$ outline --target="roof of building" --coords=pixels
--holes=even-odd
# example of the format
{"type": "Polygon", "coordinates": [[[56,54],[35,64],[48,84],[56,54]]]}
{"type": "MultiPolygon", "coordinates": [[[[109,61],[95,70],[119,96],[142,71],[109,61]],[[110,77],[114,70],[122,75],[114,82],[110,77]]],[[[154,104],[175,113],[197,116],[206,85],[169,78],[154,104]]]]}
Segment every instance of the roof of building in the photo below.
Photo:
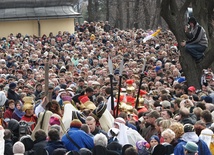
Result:
{"type": "Polygon", "coordinates": [[[55,18],[53,19],[60,18],[79,17],[80,17],[81,14],[74,11],[73,6],[77,1],[78,0],[34,0],[36,1],[28,0],[1,0],[0,3],[0,21],[21,20],[25,20],[40,19],[40,20],[44,19],[48,19],[55,18]]]}

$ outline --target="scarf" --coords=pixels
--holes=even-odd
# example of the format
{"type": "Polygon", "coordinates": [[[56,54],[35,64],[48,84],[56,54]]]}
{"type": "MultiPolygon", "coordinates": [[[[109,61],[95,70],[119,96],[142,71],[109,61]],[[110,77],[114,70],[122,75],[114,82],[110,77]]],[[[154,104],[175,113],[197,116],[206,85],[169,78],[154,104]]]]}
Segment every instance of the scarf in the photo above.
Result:
{"type": "Polygon", "coordinates": [[[14,112],[21,120],[22,116],[26,113],[21,110],[17,110],[19,109],[15,108],[14,112]]]}

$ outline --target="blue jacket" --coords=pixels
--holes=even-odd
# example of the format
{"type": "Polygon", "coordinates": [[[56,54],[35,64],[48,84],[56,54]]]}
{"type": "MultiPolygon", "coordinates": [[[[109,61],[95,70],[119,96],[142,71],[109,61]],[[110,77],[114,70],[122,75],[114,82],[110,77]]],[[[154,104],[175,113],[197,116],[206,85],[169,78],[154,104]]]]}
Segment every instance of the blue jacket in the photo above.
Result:
{"type": "MultiPolygon", "coordinates": [[[[71,138],[72,140],[76,142],[76,144],[78,144],[80,148],[88,148],[90,151],[94,146],[93,138],[83,131],[77,128],[72,127],[68,132],[68,134],[71,138]]],[[[79,149],[66,137],[66,133],[62,138],[62,142],[63,142],[65,146],[68,151],[74,150],[75,151],[79,151],[79,149]]]]}
{"type": "MultiPolygon", "coordinates": [[[[199,139],[199,142],[197,142],[198,148],[198,155],[211,155],[211,153],[207,145],[203,140],[199,139]]],[[[174,149],[174,155],[184,155],[184,150],[183,145],[184,145],[188,142],[186,142],[182,140],[176,145],[176,147],[174,149]]]]}

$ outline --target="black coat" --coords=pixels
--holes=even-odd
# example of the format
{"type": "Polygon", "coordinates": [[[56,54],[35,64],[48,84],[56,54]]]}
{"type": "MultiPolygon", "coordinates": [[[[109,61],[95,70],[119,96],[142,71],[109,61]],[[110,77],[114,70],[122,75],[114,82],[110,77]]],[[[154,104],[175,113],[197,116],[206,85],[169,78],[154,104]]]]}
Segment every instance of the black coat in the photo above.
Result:
{"type": "Polygon", "coordinates": [[[10,99],[14,100],[15,102],[21,99],[19,95],[14,91],[10,89],[8,89],[8,91],[7,98],[10,99]]]}
{"type": "Polygon", "coordinates": [[[109,150],[106,148],[102,146],[98,145],[94,147],[92,151],[93,153],[93,155],[118,155],[120,154],[114,151],[109,150]]]}
{"type": "Polygon", "coordinates": [[[5,140],[5,146],[4,155],[13,155],[13,141],[11,140],[5,140]]]}
{"type": "Polygon", "coordinates": [[[34,141],[34,145],[32,150],[33,150],[35,155],[44,155],[44,151],[46,154],[45,148],[44,150],[45,146],[46,148],[47,142],[46,140],[42,140],[40,141],[34,141]]]}

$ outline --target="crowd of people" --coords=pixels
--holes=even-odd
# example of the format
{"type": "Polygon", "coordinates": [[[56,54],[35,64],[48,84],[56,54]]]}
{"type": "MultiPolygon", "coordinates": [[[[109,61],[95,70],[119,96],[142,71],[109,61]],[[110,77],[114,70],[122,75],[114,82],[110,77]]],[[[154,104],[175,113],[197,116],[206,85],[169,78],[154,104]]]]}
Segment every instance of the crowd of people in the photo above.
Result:
{"type": "Polygon", "coordinates": [[[69,155],[73,154],[88,155],[165,155],[197,155],[209,155],[214,154],[214,141],[213,137],[214,127],[213,121],[214,117],[214,79],[212,69],[204,69],[201,82],[202,88],[197,90],[194,86],[187,86],[187,82],[179,61],[180,54],[177,41],[171,31],[163,30],[155,37],[145,42],[142,40],[147,36],[151,35],[154,31],[150,30],[136,29],[121,30],[113,27],[107,22],[94,22],[88,23],[86,20],[83,24],[75,23],[75,33],[63,32],[59,31],[56,35],[52,33],[39,37],[34,35],[12,34],[1,38],[0,43],[0,139],[0,154],[9,155],[17,154],[34,155],[69,155]],[[113,81],[110,80],[108,57],[112,59],[113,69],[113,81]],[[122,78],[120,96],[118,96],[120,78],[122,78]],[[123,71],[120,70],[120,64],[123,59],[123,71]],[[143,75],[141,87],[139,86],[141,75],[143,75]],[[47,72],[49,79],[45,79],[47,72]],[[112,94],[111,83],[113,87],[113,97],[112,94]]]}

